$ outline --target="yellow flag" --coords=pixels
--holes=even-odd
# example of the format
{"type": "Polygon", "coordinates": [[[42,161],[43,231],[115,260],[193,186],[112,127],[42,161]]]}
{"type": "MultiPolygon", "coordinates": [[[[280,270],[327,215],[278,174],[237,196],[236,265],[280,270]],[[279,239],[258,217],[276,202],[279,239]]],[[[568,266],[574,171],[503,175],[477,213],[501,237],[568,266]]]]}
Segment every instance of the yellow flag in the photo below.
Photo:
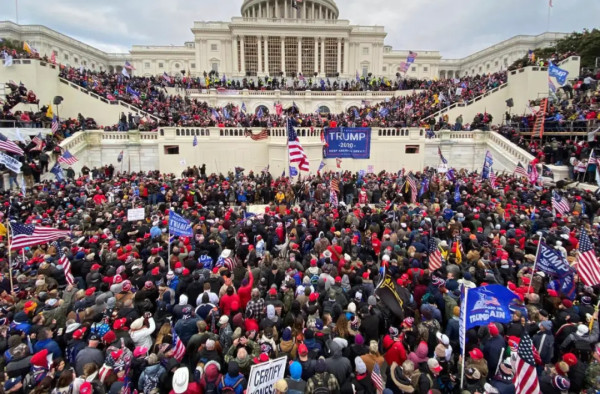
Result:
{"type": "Polygon", "coordinates": [[[46,117],[52,119],[53,117],[53,112],[51,103],[48,107],[46,114],[46,117]]]}
{"type": "Polygon", "coordinates": [[[32,49],[28,43],[27,42],[23,42],[23,50],[27,52],[29,54],[33,53],[32,52],[32,49]]]}
{"type": "Polygon", "coordinates": [[[461,264],[462,262],[462,255],[460,246],[459,242],[456,242],[456,248],[455,259],[457,264],[461,264]]]}

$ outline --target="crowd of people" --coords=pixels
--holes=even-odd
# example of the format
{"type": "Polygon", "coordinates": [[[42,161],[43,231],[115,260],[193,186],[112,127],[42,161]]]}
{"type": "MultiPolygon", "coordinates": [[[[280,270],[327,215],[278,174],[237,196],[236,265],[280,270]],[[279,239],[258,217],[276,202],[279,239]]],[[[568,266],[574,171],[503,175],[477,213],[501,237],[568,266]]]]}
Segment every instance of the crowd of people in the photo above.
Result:
{"type": "Polygon", "coordinates": [[[374,174],[340,173],[335,200],[331,198],[333,172],[293,179],[263,173],[211,174],[205,165],[189,167],[182,177],[155,172],[117,173],[87,170],[64,182],[40,182],[27,189],[27,194],[0,193],[1,215],[12,227],[0,223],[2,270],[0,308],[0,378],[5,393],[185,393],[242,393],[247,387],[251,366],[287,356],[285,376],[272,387],[274,393],[376,393],[372,377],[381,374],[383,393],[514,393],[515,368],[509,359],[517,341],[529,334],[537,350],[536,369],[542,394],[594,392],[600,388],[600,348],[597,316],[598,286],[585,286],[576,275],[573,293],[562,293],[551,276],[533,269],[539,237],[575,266],[583,230],[590,235],[593,250],[599,251],[596,218],[600,205],[595,194],[560,184],[556,187],[570,207],[564,214],[553,214],[551,188],[528,184],[524,179],[500,174],[493,185],[476,173],[456,170],[453,178],[426,168],[412,178],[423,187],[415,197],[404,172],[374,174]],[[466,331],[466,360],[460,359],[459,318],[461,288],[500,284],[514,291],[511,320],[466,331]],[[9,255],[8,231],[23,232],[19,225],[48,226],[70,231],[64,239],[21,247],[9,255]],[[400,313],[392,311],[376,290],[384,274],[391,277],[402,300],[400,313]],[[169,218],[171,210],[190,222],[192,235],[170,237],[169,218]],[[144,208],[144,220],[127,221],[128,208],[144,208]],[[429,269],[429,257],[434,250],[440,250],[441,268],[429,269]]]}

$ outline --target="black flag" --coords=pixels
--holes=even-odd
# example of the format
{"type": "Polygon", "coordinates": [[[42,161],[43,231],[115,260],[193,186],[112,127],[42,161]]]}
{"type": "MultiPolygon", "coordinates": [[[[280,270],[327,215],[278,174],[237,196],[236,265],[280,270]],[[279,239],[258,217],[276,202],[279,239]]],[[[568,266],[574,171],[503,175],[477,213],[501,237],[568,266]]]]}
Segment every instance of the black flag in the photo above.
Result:
{"type": "Polygon", "coordinates": [[[376,290],[375,293],[388,308],[397,316],[402,319],[404,318],[404,312],[403,307],[405,302],[398,292],[397,284],[394,281],[390,275],[386,275],[384,279],[376,290]]]}

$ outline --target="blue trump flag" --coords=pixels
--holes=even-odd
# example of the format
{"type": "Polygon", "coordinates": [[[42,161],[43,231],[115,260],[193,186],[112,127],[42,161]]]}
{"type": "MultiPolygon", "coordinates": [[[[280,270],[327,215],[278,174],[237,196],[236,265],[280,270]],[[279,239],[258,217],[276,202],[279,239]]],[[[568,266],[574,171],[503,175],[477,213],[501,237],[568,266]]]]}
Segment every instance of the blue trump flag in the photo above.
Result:
{"type": "Polygon", "coordinates": [[[573,270],[569,264],[559,251],[551,248],[543,242],[541,242],[539,252],[537,256],[536,267],[539,270],[549,275],[558,276],[560,279],[573,274],[573,270]]]}
{"type": "Polygon", "coordinates": [[[193,236],[193,232],[192,227],[190,222],[181,216],[177,214],[171,209],[169,212],[169,233],[178,236],[182,236],[189,237],[193,236]]]}
{"type": "Polygon", "coordinates": [[[490,169],[493,164],[493,160],[492,155],[490,151],[487,151],[485,156],[484,163],[481,176],[482,179],[489,179],[490,169]]]}
{"type": "Polygon", "coordinates": [[[297,167],[289,166],[289,171],[290,177],[293,177],[298,175],[298,172],[296,168],[297,167]]]}
{"type": "Polygon", "coordinates": [[[52,173],[56,176],[56,179],[60,182],[64,181],[64,176],[63,171],[58,162],[52,167],[53,168],[49,171],[52,173]]]}
{"type": "Polygon", "coordinates": [[[461,347],[465,346],[465,338],[466,331],[474,327],[487,325],[491,322],[507,323],[511,321],[511,313],[509,305],[518,296],[507,288],[501,285],[495,284],[471,289],[465,289],[461,296],[461,304],[459,332],[461,347]]]}
{"type": "Polygon", "coordinates": [[[455,186],[454,199],[455,202],[458,203],[461,201],[459,185],[458,181],[455,186]]]}
{"type": "Polygon", "coordinates": [[[548,70],[550,78],[551,77],[555,77],[558,83],[562,86],[564,86],[567,80],[567,77],[569,73],[567,70],[562,69],[554,64],[550,63],[548,70]]]}

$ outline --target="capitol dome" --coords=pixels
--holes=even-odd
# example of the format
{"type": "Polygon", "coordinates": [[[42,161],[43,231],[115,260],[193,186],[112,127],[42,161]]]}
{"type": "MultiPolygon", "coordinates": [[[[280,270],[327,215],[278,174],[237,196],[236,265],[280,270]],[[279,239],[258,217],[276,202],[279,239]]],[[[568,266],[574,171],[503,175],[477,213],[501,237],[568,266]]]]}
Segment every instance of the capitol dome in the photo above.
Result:
{"type": "Polygon", "coordinates": [[[241,10],[241,15],[246,18],[273,18],[321,20],[336,20],[339,16],[339,11],[337,6],[333,0],[244,0],[241,10]],[[293,2],[297,4],[297,9],[292,6],[293,2]]]}

